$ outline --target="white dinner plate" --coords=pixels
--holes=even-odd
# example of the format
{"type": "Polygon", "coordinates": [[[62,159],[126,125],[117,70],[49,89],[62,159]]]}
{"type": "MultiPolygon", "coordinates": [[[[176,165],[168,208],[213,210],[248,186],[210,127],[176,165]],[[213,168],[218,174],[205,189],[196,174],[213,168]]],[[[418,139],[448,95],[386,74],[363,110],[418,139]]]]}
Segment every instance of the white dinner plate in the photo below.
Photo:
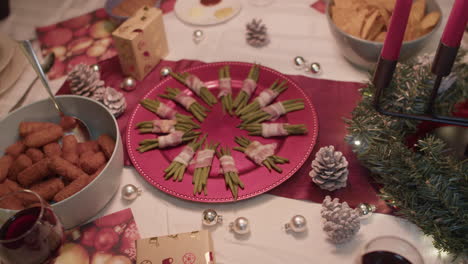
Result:
{"type": "Polygon", "coordinates": [[[15,83],[24,71],[24,70],[27,65],[27,60],[18,46],[14,45],[14,49],[12,58],[10,62],[0,73],[0,94],[2,94],[12,87],[13,87],[15,83]]]}
{"type": "Polygon", "coordinates": [[[210,6],[201,5],[200,0],[178,0],[175,5],[174,10],[177,17],[184,22],[189,24],[198,25],[213,25],[225,22],[237,15],[240,11],[242,6],[240,0],[221,0],[220,3],[210,6]]]}
{"type": "Polygon", "coordinates": [[[12,58],[14,53],[15,47],[15,42],[9,37],[5,34],[0,32],[0,72],[8,65],[12,58]]]}

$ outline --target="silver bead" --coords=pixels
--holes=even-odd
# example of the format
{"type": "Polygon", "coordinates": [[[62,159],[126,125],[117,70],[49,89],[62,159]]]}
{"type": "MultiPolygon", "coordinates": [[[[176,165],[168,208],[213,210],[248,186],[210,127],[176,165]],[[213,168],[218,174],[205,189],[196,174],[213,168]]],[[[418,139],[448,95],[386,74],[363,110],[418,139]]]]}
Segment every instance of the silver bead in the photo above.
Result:
{"type": "Polygon", "coordinates": [[[172,69],[170,67],[166,66],[162,68],[161,67],[160,73],[162,77],[167,77],[172,71],[172,69]]]}
{"type": "Polygon", "coordinates": [[[121,192],[122,198],[130,201],[136,199],[142,192],[143,191],[139,188],[131,184],[126,184],[128,185],[123,186],[121,192]]]}
{"type": "Polygon", "coordinates": [[[136,89],[136,80],[132,77],[127,77],[121,82],[120,86],[123,90],[128,91],[132,91],[136,89]]]}
{"type": "Polygon", "coordinates": [[[222,223],[223,218],[222,217],[221,215],[218,215],[216,211],[212,209],[205,209],[207,210],[203,211],[202,217],[202,221],[203,225],[212,226],[217,224],[218,223],[222,223]]]}
{"type": "Polygon", "coordinates": [[[307,66],[306,64],[306,60],[301,56],[296,56],[293,61],[295,68],[299,70],[302,69],[303,69],[307,66]]]}
{"type": "Polygon", "coordinates": [[[100,66],[98,64],[94,64],[89,67],[94,71],[97,72],[101,71],[100,70],[100,66]]]}
{"type": "Polygon", "coordinates": [[[198,29],[193,32],[193,40],[195,44],[198,44],[204,39],[204,35],[203,31],[198,29]]]}
{"type": "Polygon", "coordinates": [[[319,63],[315,62],[311,63],[311,64],[309,68],[310,72],[314,74],[319,74],[321,71],[321,67],[319,63]]]}
{"type": "Polygon", "coordinates": [[[285,224],[285,227],[286,231],[300,232],[304,232],[307,228],[307,222],[304,216],[300,215],[296,215],[291,218],[290,222],[285,224]]]}
{"type": "Polygon", "coordinates": [[[356,209],[361,217],[366,218],[372,215],[376,210],[376,206],[372,204],[364,203],[360,203],[356,208],[356,209]]]}
{"type": "Polygon", "coordinates": [[[250,227],[248,219],[244,217],[239,217],[229,224],[229,230],[233,232],[240,235],[248,234],[250,231],[250,227]]]}

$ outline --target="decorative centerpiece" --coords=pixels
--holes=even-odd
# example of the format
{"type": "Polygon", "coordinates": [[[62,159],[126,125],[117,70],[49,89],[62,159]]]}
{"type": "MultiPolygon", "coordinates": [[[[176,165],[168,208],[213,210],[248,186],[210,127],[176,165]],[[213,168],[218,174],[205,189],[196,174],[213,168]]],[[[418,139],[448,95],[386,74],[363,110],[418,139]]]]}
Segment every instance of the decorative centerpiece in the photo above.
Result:
{"type": "MultiPolygon", "coordinates": [[[[443,141],[431,134],[426,135],[419,139],[414,146],[406,144],[408,137],[418,131],[419,121],[392,117],[378,114],[373,106],[375,87],[371,82],[361,89],[362,100],[352,113],[352,119],[345,121],[349,126],[346,141],[351,144],[363,165],[370,169],[375,180],[382,185],[381,197],[396,209],[396,214],[406,218],[421,228],[424,233],[432,236],[436,248],[455,254],[467,253],[466,232],[460,231],[467,228],[466,218],[462,212],[468,212],[467,204],[463,201],[468,200],[467,192],[468,182],[466,177],[468,169],[467,159],[459,160],[449,154],[443,141]]],[[[415,61],[398,65],[386,96],[382,98],[382,106],[415,114],[423,113],[427,107],[426,102],[431,92],[433,84],[433,77],[431,70],[432,56],[422,56],[415,61]]],[[[467,51],[460,50],[451,74],[455,82],[447,81],[443,82],[439,97],[435,105],[436,111],[445,116],[457,110],[458,103],[468,101],[468,74],[467,51]]]]}

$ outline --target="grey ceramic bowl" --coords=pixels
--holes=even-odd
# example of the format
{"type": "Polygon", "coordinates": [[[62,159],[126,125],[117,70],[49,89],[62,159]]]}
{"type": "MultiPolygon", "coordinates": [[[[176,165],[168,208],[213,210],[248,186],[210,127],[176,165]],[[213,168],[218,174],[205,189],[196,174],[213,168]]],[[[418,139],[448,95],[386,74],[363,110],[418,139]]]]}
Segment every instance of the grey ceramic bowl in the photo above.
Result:
{"type": "MultiPolygon", "coordinates": [[[[361,39],[346,33],[336,26],[331,17],[330,11],[334,0],[329,0],[327,5],[326,14],[330,30],[336,41],[340,49],[343,56],[350,62],[361,69],[370,70],[374,68],[380,55],[383,43],[361,39]]],[[[419,52],[431,39],[441,23],[442,16],[438,23],[431,32],[414,40],[405,42],[403,44],[400,53],[400,61],[407,60],[419,52]]],[[[438,11],[442,14],[440,7],[435,0],[427,0],[426,13],[434,11],[438,11]]]]}
{"type": "MultiPolygon", "coordinates": [[[[57,96],[56,97],[65,110],[65,114],[73,115],[79,118],[89,126],[91,135],[91,139],[97,139],[98,136],[105,133],[116,139],[116,146],[112,155],[105,168],[98,177],[79,192],[68,198],[52,205],[53,210],[59,217],[65,228],[71,228],[83,223],[95,216],[110,200],[116,192],[120,184],[120,179],[123,168],[123,149],[120,135],[116,119],[113,116],[102,104],[84,97],[71,95],[57,96]]],[[[45,121],[58,123],[60,119],[50,99],[46,99],[23,107],[11,113],[0,122],[0,130],[3,134],[0,138],[0,154],[3,155],[3,151],[11,144],[19,139],[18,130],[19,123],[22,121],[45,121]]]]}

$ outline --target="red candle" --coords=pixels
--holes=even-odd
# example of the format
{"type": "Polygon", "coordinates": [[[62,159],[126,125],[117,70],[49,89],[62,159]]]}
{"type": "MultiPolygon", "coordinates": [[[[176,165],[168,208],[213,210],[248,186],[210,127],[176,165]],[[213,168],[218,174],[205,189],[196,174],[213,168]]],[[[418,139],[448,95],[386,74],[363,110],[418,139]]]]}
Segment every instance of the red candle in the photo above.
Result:
{"type": "Polygon", "coordinates": [[[392,15],[390,24],[381,54],[381,57],[387,60],[393,61],[397,61],[399,57],[400,51],[404,36],[412,4],[412,0],[397,0],[395,6],[394,11],[392,15]]]}
{"type": "Polygon", "coordinates": [[[450,47],[459,47],[464,33],[464,31],[468,21],[468,0],[456,0],[453,6],[448,20],[441,39],[442,43],[450,47]]]}

